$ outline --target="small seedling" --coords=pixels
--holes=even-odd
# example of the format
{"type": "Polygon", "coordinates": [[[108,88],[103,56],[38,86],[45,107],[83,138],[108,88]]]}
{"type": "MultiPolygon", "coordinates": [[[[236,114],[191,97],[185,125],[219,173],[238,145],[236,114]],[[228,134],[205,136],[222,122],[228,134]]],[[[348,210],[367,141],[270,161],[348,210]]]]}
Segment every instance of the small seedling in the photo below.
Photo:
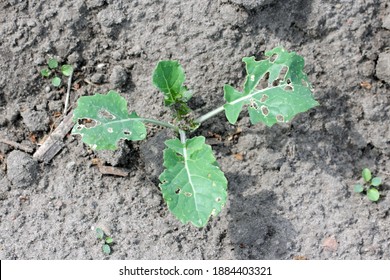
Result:
{"type": "Polygon", "coordinates": [[[49,78],[50,76],[54,76],[51,80],[52,85],[56,87],[57,87],[61,86],[62,80],[59,76],[59,74],[61,74],[67,77],[71,76],[73,72],[73,68],[71,65],[63,64],[59,69],[59,65],[57,60],[53,58],[50,58],[47,63],[48,68],[45,68],[40,71],[41,75],[46,78],[49,78]]]}
{"type": "Polygon", "coordinates": [[[225,104],[197,118],[193,117],[193,112],[187,104],[193,94],[184,86],[185,74],[183,68],[177,61],[169,60],[159,62],[154,71],[152,80],[155,87],[163,93],[164,105],[171,109],[174,121],[170,123],[138,116],[135,112],[128,113],[126,100],[113,90],[104,95],[84,96],[79,98],[78,105],[73,114],[75,125],[71,133],[82,135],[82,140],[94,150],[115,150],[120,139],[136,141],[145,139],[147,135],[145,123],[149,123],[172,129],[179,137],[165,141],[166,148],[163,153],[165,171],[159,177],[162,195],[170,211],[184,224],[190,222],[199,228],[206,225],[211,216],[216,216],[225,205],[227,198],[227,179],[219,167],[210,145],[205,144],[205,137],[199,135],[188,140],[187,135],[194,132],[203,122],[224,111],[228,121],[232,124],[236,123],[243,108],[247,108],[251,124],[263,123],[269,127],[277,123],[288,123],[297,115],[319,105],[313,97],[312,88],[304,71],[304,59],[294,52],[290,52],[278,47],[264,53],[266,58],[257,62],[253,56],[243,58],[246,68],[247,76],[241,92],[229,85],[224,85],[224,94],[225,104]]]}
{"type": "Polygon", "coordinates": [[[382,183],[382,181],[380,177],[372,177],[372,173],[371,172],[368,168],[364,168],[362,172],[362,178],[364,182],[363,185],[359,183],[354,186],[354,191],[358,193],[366,193],[368,199],[374,202],[378,201],[380,196],[378,189],[378,188],[382,183]]]}
{"type": "Polygon", "coordinates": [[[64,113],[62,114],[66,115],[67,113],[70,92],[73,72],[73,68],[71,65],[65,64],[58,68],[59,66],[58,62],[56,59],[52,58],[50,59],[49,59],[47,64],[49,68],[42,69],[40,73],[44,77],[49,78],[53,73],[54,77],[51,80],[52,85],[55,87],[60,87],[63,80],[59,77],[59,73],[66,77],[68,77],[67,89],[65,102],[64,109],[64,113]]]}
{"type": "Polygon", "coordinates": [[[105,254],[109,255],[111,252],[111,246],[113,242],[113,239],[105,234],[104,231],[100,228],[96,228],[96,233],[97,239],[104,242],[102,246],[102,250],[105,254]]]}

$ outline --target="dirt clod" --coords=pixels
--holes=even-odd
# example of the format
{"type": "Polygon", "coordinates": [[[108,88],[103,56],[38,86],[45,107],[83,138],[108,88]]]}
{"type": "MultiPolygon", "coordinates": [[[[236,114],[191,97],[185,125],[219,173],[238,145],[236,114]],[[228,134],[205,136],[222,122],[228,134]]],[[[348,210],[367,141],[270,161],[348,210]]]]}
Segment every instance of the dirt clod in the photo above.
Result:
{"type": "Polygon", "coordinates": [[[383,53],[379,54],[379,56],[376,67],[376,74],[378,78],[390,84],[390,52],[388,53],[383,53]]]}
{"type": "Polygon", "coordinates": [[[38,175],[38,165],[37,161],[33,159],[31,155],[18,151],[12,151],[7,158],[7,176],[10,181],[14,187],[18,188],[22,188],[31,187],[37,183],[38,175]]]}
{"type": "Polygon", "coordinates": [[[114,88],[119,88],[126,84],[126,82],[128,78],[128,76],[125,69],[121,66],[117,65],[116,67],[115,65],[110,76],[109,81],[110,79],[110,83],[113,87],[114,88]]]}

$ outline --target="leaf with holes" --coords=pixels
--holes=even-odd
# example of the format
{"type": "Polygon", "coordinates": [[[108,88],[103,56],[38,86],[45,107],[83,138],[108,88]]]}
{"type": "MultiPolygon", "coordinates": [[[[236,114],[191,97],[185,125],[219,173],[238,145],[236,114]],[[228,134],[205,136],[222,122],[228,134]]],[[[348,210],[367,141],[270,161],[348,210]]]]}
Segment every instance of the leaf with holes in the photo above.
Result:
{"type": "Polygon", "coordinates": [[[226,202],[227,194],[227,181],[223,173],[219,168],[210,146],[205,143],[205,138],[201,136],[186,140],[184,144],[178,139],[167,140],[165,143],[167,147],[164,151],[164,161],[165,171],[160,175],[161,187],[164,199],[167,204],[169,209],[182,223],[186,223],[190,222],[197,227],[201,227],[205,226],[211,216],[216,216],[221,210],[226,202]]]}
{"type": "Polygon", "coordinates": [[[119,139],[136,140],[143,140],[146,136],[146,130],[145,126],[135,112],[129,114],[127,110],[127,104],[126,100],[114,91],[109,91],[106,95],[98,94],[91,96],[84,96],[79,98],[77,107],[74,111],[74,115],[73,119],[76,123],[71,134],[80,134],[84,143],[90,145],[93,149],[100,150],[116,150],[119,139]]]}
{"type": "Polygon", "coordinates": [[[307,75],[303,72],[304,62],[303,58],[294,52],[289,52],[279,47],[265,53],[268,58],[257,62],[254,57],[246,57],[242,59],[246,66],[247,75],[242,93],[228,85],[224,86],[224,95],[226,102],[224,106],[226,116],[229,122],[233,124],[236,122],[243,107],[247,104],[251,122],[255,124],[263,121],[268,127],[278,122],[288,122],[297,114],[308,110],[318,105],[318,101],[314,100],[310,84],[308,80],[307,75]]]}

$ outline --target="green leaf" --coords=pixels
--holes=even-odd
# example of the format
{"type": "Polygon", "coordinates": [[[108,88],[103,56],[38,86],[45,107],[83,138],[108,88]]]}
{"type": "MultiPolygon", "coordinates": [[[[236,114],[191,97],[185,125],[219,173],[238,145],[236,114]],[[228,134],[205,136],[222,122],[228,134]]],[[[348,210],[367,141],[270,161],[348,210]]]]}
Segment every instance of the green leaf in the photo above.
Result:
{"type": "Polygon", "coordinates": [[[45,68],[46,69],[42,69],[40,72],[43,77],[49,77],[51,73],[51,71],[49,69],[45,68]]]}
{"type": "Polygon", "coordinates": [[[96,235],[98,239],[103,239],[104,237],[104,233],[102,229],[100,228],[96,228],[96,235]]]}
{"type": "Polygon", "coordinates": [[[113,239],[111,237],[107,237],[105,240],[105,243],[108,244],[109,244],[113,243],[113,239]]]}
{"type": "Polygon", "coordinates": [[[179,102],[180,101],[188,101],[190,97],[187,88],[183,84],[185,80],[185,74],[183,69],[179,62],[174,60],[168,60],[164,61],[160,61],[156,67],[153,74],[153,83],[159,90],[163,92],[164,96],[164,103],[166,106],[170,106],[179,102]]]}
{"type": "Polygon", "coordinates": [[[51,80],[53,86],[58,87],[61,85],[61,80],[60,78],[56,76],[56,77],[53,78],[52,81],[51,80]]]}
{"type": "Polygon", "coordinates": [[[223,173],[217,165],[211,147],[205,143],[205,138],[201,136],[187,140],[184,144],[178,139],[167,140],[165,143],[167,147],[164,151],[164,161],[165,171],[161,174],[159,178],[161,182],[160,186],[162,190],[163,197],[167,204],[169,209],[182,223],[186,223],[190,222],[197,227],[202,227],[206,225],[211,216],[216,216],[221,210],[226,202],[227,196],[227,181],[223,173]]]}
{"type": "Polygon", "coordinates": [[[241,92],[228,85],[224,85],[224,95],[226,102],[224,106],[226,116],[229,122],[235,124],[244,105],[248,105],[248,109],[252,125],[263,121],[268,127],[278,122],[289,122],[297,114],[308,110],[320,104],[313,97],[312,90],[306,74],[303,72],[304,62],[303,58],[294,52],[288,52],[281,47],[277,47],[272,50],[265,53],[268,59],[256,61],[254,57],[246,57],[242,59],[246,66],[247,75],[243,91],[241,92]]]}
{"type": "Polygon", "coordinates": [[[371,172],[368,168],[364,168],[362,172],[362,176],[365,182],[369,182],[371,180],[372,176],[371,172]]]}
{"type": "Polygon", "coordinates": [[[73,67],[70,65],[64,64],[66,65],[62,65],[61,68],[61,70],[62,74],[68,77],[73,73],[73,67]]]}
{"type": "Polygon", "coordinates": [[[72,134],[80,134],[84,143],[90,145],[92,149],[101,150],[115,150],[120,139],[134,140],[143,140],[146,136],[146,130],[145,126],[136,113],[129,114],[127,110],[127,104],[126,100],[114,91],[109,91],[106,95],[98,94],[91,96],[84,96],[79,98],[77,107],[74,111],[73,121],[77,123],[72,130],[72,134]]]}
{"type": "Polygon", "coordinates": [[[58,67],[58,61],[56,59],[52,58],[48,60],[48,66],[50,69],[54,69],[58,67]]]}
{"type": "Polygon", "coordinates": [[[377,187],[381,185],[382,181],[380,177],[374,177],[371,182],[371,185],[377,187]]]}
{"type": "Polygon", "coordinates": [[[367,194],[368,199],[374,202],[378,201],[378,200],[380,196],[380,195],[377,189],[373,188],[369,188],[371,189],[368,189],[367,194]]]}
{"type": "Polygon", "coordinates": [[[354,187],[354,191],[358,193],[363,192],[364,188],[361,184],[356,184],[354,187]]]}
{"type": "Polygon", "coordinates": [[[111,249],[109,245],[105,244],[102,246],[102,250],[105,254],[109,255],[111,253],[111,249]]]}

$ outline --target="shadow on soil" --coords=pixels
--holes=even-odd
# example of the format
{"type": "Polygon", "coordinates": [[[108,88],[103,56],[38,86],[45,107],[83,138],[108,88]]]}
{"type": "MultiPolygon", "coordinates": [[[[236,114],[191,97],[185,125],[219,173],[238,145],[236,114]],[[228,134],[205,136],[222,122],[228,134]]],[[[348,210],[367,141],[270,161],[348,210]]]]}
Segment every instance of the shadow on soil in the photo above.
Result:
{"type": "Polygon", "coordinates": [[[293,0],[289,1],[273,1],[273,4],[262,6],[258,8],[248,11],[249,16],[248,20],[248,24],[255,30],[262,27],[266,27],[278,37],[284,40],[288,40],[296,44],[301,43],[306,32],[306,23],[312,9],[312,1],[308,0],[293,0]]]}
{"type": "Polygon", "coordinates": [[[236,259],[282,259],[286,258],[286,252],[291,251],[291,247],[295,236],[296,235],[291,223],[286,219],[281,217],[276,214],[277,207],[278,207],[275,193],[271,191],[261,191],[255,194],[248,196],[241,195],[243,189],[250,187],[246,185],[250,180],[245,176],[238,176],[235,174],[226,174],[229,181],[229,200],[231,201],[230,210],[232,220],[228,229],[231,241],[234,245],[234,251],[236,259]]]}

